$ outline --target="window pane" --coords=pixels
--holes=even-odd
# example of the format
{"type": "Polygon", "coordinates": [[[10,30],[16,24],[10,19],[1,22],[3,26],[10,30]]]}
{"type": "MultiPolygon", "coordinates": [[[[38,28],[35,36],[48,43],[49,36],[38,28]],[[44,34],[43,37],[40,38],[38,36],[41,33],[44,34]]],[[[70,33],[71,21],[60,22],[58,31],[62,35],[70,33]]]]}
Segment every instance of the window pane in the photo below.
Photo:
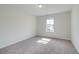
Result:
{"type": "Polygon", "coordinates": [[[54,24],[54,20],[53,19],[51,20],[47,20],[47,24],[54,24]]]}
{"type": "Polygon", "coordinates": [[[46,24],[46,31],[49,32],[54,32],[54,19],[47,19],[46,24]]]}

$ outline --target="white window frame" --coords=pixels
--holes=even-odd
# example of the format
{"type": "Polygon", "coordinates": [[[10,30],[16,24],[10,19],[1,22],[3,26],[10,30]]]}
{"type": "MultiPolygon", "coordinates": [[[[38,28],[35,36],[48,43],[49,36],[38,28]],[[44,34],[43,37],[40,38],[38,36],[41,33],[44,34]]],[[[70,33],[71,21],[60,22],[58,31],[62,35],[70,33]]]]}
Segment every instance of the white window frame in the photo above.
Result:
{"type": "Polygon", "coordinates": [[[46,22],[46,32],[54,32],[54,18],[50,18],[52,19],[47,19],[46,22]],[[48,29],[48,27],[49,27],[49,28],[48,29]]]}

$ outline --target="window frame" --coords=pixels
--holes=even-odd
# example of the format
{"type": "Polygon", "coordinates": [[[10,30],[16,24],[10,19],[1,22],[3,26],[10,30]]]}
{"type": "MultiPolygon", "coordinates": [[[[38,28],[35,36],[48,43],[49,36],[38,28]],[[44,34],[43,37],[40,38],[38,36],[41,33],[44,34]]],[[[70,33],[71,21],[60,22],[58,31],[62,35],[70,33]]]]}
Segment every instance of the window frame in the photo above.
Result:
{"type": "Polygon", "coordinates": [[[54,18],[50,18],[52,19],[47,19],[46,22],[46,32],[54,32],[54,20],[55,22],[54,18]],[[53,20],[53,24],[50,24],[51,23],[50,20],[53,20]],[[50,26],[52,26],[53,30],[50,29],[50,26]],[[49,24],[48,23],[47,25],[47,21],[49,21],[49,24]],[[48,27],[49,26],[49,29],[48,27]]]}

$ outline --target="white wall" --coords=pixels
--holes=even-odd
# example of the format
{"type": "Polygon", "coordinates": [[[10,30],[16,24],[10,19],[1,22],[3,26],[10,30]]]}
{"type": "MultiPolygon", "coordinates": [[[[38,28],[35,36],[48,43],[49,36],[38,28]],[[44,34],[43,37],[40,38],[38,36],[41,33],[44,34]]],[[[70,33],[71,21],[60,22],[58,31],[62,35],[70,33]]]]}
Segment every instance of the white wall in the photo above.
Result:
{"type": "Polygon", "coordinates": [[[36,29],[35,31],[36,27],[36,25],[35,27],[36,23],[35,17],[32,16],[26,13],[25,13],[23,9],[18,8],[18,6],[16,7],[12,5],[0,5],[0,48],[2,48],[14,43],[15,43],[22,40],[27,39],[36,35],[36,31],[35,33],[36,29]]]}
{"type": "Polygon", "coordinates": [[[72,12],[72,23],[71,21],[72,29],[72,42],[79,53],[79,5],[75,5],[74,7],[73,5],[72,12]]]}
{"type": "Polygon", "coordinates": [[[66,12],[65,12],[54,14],[43,16],[38,16],[37,19],[37,34],[41,36],[45,36],[50,37],[57,38],[70,40],[71,38],[71,13],[72,12],[68,11],[66,12]],[[46,19],[48,19],[53,18],[54,16],[55,24],[55,31],[52,33],[50,33],[46,32],[46,19]]]}

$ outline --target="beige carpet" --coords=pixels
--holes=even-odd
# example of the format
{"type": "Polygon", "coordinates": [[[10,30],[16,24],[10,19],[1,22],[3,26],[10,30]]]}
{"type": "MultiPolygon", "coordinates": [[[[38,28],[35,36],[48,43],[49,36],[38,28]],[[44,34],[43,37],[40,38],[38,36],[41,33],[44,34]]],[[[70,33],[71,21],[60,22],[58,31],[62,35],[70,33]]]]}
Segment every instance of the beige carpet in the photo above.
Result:
{"type": "Polygon", "coordinates": [[[77,54],[77,52],[73,45],[72,44],[69,40],[55,39],[46,38],[42,37],[36,37],[26,40],[20,42],[7,47],[2,49],[0,49],[0,53],[3,54],[77,54]]]}

